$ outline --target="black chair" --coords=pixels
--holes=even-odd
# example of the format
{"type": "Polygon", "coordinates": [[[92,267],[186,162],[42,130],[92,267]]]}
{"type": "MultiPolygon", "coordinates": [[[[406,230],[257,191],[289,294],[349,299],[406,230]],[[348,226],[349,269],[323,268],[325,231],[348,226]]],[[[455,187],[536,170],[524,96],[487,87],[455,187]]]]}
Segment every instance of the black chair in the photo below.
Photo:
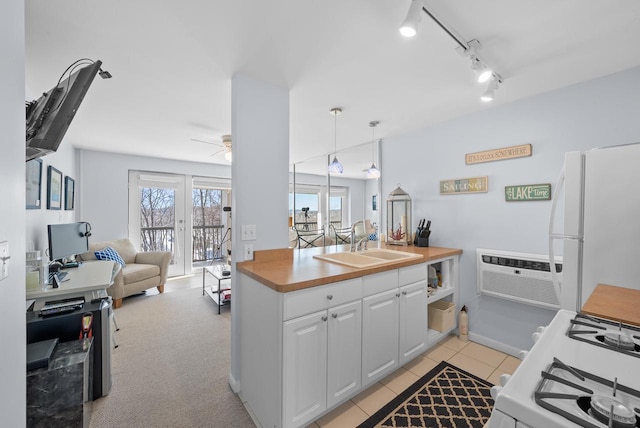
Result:
{"type": "Polygon", "coordinates": [[[325,233],[324,229],[316,229],[300,230],[296,228],[296,232],[298,236],[298,248],[305,248],[323,246],[325,245],[325,233]]]}
{"type": "Polygon", "coordinates": [[[330,224],[331,231],[332,230],[335,237],[335,245],[347,244],[351,244],[352,240],[352,227],[337,228],[330,224]]]}

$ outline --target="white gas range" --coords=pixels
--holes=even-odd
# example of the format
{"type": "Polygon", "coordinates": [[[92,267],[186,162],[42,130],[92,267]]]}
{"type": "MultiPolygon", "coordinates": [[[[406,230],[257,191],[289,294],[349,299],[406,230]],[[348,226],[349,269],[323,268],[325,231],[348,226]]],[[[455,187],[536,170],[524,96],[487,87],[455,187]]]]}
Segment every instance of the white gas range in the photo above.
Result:
{"type": "Polygon", "coordinates": [[[492,389],[495,400],[494,410],[487,424],[487,428],[546,428],[585,427],[589,428],[624,427],[640,427],[640,328],[585,316],[572,311],[560,310],[550,324],[534,333],[534,345],[511,377],[503,376],[504,386],[492,389]],[[613,405],[615,423],[611,424],[600,412],[610,413],[613,405]]]}

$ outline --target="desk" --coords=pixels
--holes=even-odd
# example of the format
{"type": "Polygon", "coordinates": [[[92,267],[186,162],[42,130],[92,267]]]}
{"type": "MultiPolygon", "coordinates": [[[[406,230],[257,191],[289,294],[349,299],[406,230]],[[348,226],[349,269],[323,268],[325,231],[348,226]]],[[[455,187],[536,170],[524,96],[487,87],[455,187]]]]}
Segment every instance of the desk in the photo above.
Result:
{"type": "Polygon", "coordinates": [[[48,285],[45,289],[31,290],[26,291],[26,299],[35,300],[33,311],[39,311],[47,301],[83,296],[86,302],[90,302],[93,298],[106,296],[106,289],[113,284],[114,278],[121,268],[120,264],[110,261],[89,261],[84,263],[77,268],[65,269],[68,274],[58,289],[48,285]]]}
{"type": "Polygon", "coordinates": [[[220,295],[221,291],[221,281],[225,279],[230,279],[231,275],[222,276],[222,271],[225,270],[231,271],[230,266],[226,265],[217,265],[215,266],[205,266],[203,269],[202,288],[203,286],[203,296],[207,293],[211,298],[218,306],[218,314],[222,313],[221,312],[221,306],[226,305],[230,303],[230,301],[221,301],[220,295]],[[205,286],[206,275],[209,274],[214,277],[217,281],[217,290],[209,289],[205,286]]]}

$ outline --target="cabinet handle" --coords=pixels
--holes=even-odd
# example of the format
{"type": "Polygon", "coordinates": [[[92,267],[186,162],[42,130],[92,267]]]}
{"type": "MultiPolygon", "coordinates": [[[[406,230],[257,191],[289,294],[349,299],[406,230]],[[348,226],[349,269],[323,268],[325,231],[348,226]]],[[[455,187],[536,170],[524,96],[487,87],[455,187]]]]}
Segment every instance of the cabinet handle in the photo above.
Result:
{"type": "Polygon", "coordinates": [[[327,316],[322,316],[322,321],[327,321],[328,317],[327,319],[327,316]]]}
{"type": "Polygon", "coordinates": [[[404,295],[407,295],[407,291],[402,291],[403,296],[404,295]]]}
{"type": "Polygon", "coordinates": [[[327,299],[330,300],[334,299],[333,298],[333,295],[327,295],[327,299]]]}
{"type": "Polygon", "coordinates": [[[337,313],[333,313],[332,315],[332,319],[333,317],[334,319],[337,318],[338,314],[337,316],[337,313]]]}

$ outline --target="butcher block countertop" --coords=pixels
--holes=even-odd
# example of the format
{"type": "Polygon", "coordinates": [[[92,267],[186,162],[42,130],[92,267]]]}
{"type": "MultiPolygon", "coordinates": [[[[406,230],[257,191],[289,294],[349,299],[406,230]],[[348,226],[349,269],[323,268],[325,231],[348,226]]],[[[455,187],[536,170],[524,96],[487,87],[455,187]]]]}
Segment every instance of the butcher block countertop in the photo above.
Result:
{"type": "Polygon", "coordinates": [[[300,249],[282,249],[255,251],[253,261],[238,262],[236,266],[238,271],[254,279],[278,292],[284,293],[345,280],[443,258],[462,254],[462,250],[448,248],[387,245],[383,243],[374,244],[370,243],[369,249],[378,248],[409,252],[422,255],[422,258],[415,259],[375,266],[368,268],[354,268],[313,258],[314,255],[349,251],[349,245],[332,245],[323,247],[300,249]]]}
{"type": "Polygon", "coordinates": [[[631,289],[608,285],[598,284],[589,298],[582,308],[582,312],[592,315],[638,326],[640,326],[640,290],[631,289]]]}

